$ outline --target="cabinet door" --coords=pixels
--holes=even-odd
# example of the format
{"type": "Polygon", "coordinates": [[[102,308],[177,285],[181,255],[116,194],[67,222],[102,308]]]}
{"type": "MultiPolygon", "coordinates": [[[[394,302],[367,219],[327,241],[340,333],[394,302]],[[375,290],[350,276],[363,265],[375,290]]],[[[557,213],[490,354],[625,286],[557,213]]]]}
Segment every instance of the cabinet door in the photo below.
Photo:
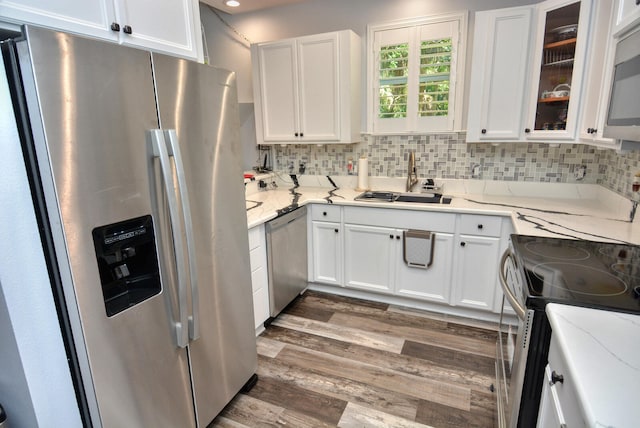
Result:
{"type": "Polygon", "coordinates": [[[455,260],[454,289],[456,294],[454,303],[461,306],[489,311],[493,310],[495,292],[498,286],[498,266],[500,255],[500,238],[494,237],[485,237],[470,235],[459,235],[457,249],[454,253],[455,260]]]}
{"type": "Polygon", "coordinates": [[[543,428],[550,427],[567,427],[562,410],[555,387],[551,380],[551,369],[548,364],[545,369],[545,373],[537,423],[537,427],[543,428]]]}
{"type": "Polygon", "coordinates": [[[254,320],[255,328],[259,328],[269,317],[269,299],[268,280],[265,231],[264,225],[259,225],[249,230],[250,263],[253,295],[254,320]]]}
{"type": "Polygon", "coordinates": [[[476,13],[476,18],[469,103],[468,134],[467,141],[481,141],[518,140],[523,134],[524,109],[527,103],[528,83],[532,17],[533,7],[517,7],[476,13]]]}
{"type": "Polygon", "coordinates": [[[587,41],[590,35],[589,30],[591,6],[591,0],[549,0],[538,5],[538,14],[537,39],[532,69],[534,73],[532,81],[530,104],[526,127],[531,131],[526,134],[528,138],[539,140],[551,139],[556,140],[571,140],[575,138],[584,68],[587,41]]]}
{"type": "Polygon", "coordinates": [[[14,1],[0,0],[0,16],[21,23],[28,23],[59,30],[117,41],[118,33],[111,31],[110,26],[115,19],[115,12],[113,0],[70,0],[62,1],[40,0],[26,0],[14,1]]]}
{"type": "Polygon", "coordinates": [[[640,21],[640,3],[636,0],[617,0],[617,9],[615,17],[615,24],[613,30],[613,34],[615,37],[619,37],[629,30],[634,28],[640,21]]]}
{"type": "Polygon", "coordinates": [[[261,94],[257,97],[261,104],[260,108],[256,107],[256,111],[262,111],[261,118],[256,117],[256,125],[261,124],[263,130],[257,134],[262,135],[264,142],[296,141],[298,138],[295,134],[299,132],[297,125],[298,119],[297,115],[298,107],[296,84],[297,77],[295,43],[294,41],[286,41],[257,47],[259,81],[258,88],[261,94]]]}
{"type": "Polygon", "coordinates": [[[176,0],[162,3],[161,7],[154,3],[146,0],[115,0],[117,16],[117,20],[121,28],[120,32],[121,42],[126,45],[148,48],[157,51],[194,59],[201,59],[202,45],[198,2],[191,0],[176,0]]]}
{"type": "Polygon", "coordinates": [[[614,40],[610,32],[614,6],[612,2],[595,2],[593,10],[593,26],[587,52],[587,67],[585,71],[585,93],[581,100],[581,115],[579,127],[579,137],[583,142],[612,147],[616,144],[614,140],[603,137],[603,130],[605,122],[613,70],[613,56],[615,49],[614,40]]]}
{"type": "Polygon", "coordinates": [[[394,271],[398,255],[396,241],[401,238],[398,230],[390,228],[344,224],[345,238],[345,286],[391,293],[393,289],[392,283],[394,276],[394,271]]]}
{"type": "Polygon", "coordinates": [[[342,238],[341,227],[340,223],[313,221],[312,226],[313,258],[313,280],[317,282],[335,285],[342,285],[342,238]]]}
{"type": "MultiPolygon", "coordinates": [[[[397,294],[412,298],[434,301],[448,304],[450,300],[450,294],[453,250],[454,238],[453,234],[443,233],[437,233],[435,237],[435,241],[433,249],[433,262],[431,266],[425,269],[407,266],[401,258],[398,264],[395,289],[397,294]]],[[[398,257],[402,257],[400,250],[398,257]]]]}
{"type": "Polygon", "coordinates": [[[339,68],[338,60],[339,46],[338,33],[331,33],[325,35],[304,37],[297,41],[298,68],[299,118],[300,124],[298,129],[302,141],[325,141],[340,140],[339,68]]]}

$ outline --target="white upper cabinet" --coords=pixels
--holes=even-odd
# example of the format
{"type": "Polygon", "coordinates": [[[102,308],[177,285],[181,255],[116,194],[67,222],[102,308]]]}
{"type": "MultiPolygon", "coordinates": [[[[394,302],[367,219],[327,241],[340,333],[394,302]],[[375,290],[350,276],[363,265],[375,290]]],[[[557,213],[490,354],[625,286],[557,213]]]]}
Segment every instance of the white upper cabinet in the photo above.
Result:
{"type": "Polygon", "coordinates": [[[549,0],[532,6],[495,10],[477,13],[470,94],[467,141],[528,141],[575,142],[579,114],[587,46],[591,36],[591,0],[549,0]]]}
{"type": "Polygon", "coordinates": [[[616,3],[615,21],[613,29],[613,36],[619,37],[636,26],[640,21],[640,1],[636,0],[617,0],[616,3]]]}
{"type": "Polygon", "coordinates": [[[613,2],[594,2],[592,18],[592,37],[587,53],[587,67],[585,75],[584,92],[581,104],[581,118],[579,124],[579,137],[581,141],[593,145],[615,148],[617,144],[616,140],[603,137],[603,130],[605,122],[613,72],[613,63],[615,47],[615,41],[611,35],[611,27],[614,9],[613,2]]]}
{"type": "Polygon", "coordinates": [[[58,30],[117,42],[125,45],[150,49],[159,52],[202,61],[202,42],[198,2],[194,0],[181,0],[164,3],[160,6],[144,0],[71,0],[61,1],[39,0],[22,0],[18,1],[0,0],[0,19],[18,23],[33,24],[58,30]]]}
{"type": "Polygon", "coordinates": [[[523,108],[527,103],[531,37],[531,31],[533,16],[533,7],[520,7],[480,12],[476,13],[472,68],[470,84],[468,128],[467,139],[471,141],[499,141],[503,140],[514,141],[522,138],[524,131],[524,115],[523,108]]]}
{"type": "Polygon", "coordinates": [[[361,50],[359,37],[353,32],[346,30],[336,32],[251,45],[256,119],[257,144],[352,143],[360,140],[360,62],[361,50]]]}

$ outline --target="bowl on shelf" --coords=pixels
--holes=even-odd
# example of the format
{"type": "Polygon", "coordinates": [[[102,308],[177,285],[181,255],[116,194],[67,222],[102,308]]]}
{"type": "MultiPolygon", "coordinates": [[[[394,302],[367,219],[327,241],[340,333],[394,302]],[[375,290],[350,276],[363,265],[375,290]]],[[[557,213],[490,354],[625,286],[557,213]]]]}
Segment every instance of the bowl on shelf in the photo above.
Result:
{"type": "Polygon", "coordinates": [[[543,91],[541,98],[545,99],[546,98],[555,98],[568,97],[570,94],[570,90],[571,88],[569,84],[558,84],[553,90],[549,91],[543,91]]]}

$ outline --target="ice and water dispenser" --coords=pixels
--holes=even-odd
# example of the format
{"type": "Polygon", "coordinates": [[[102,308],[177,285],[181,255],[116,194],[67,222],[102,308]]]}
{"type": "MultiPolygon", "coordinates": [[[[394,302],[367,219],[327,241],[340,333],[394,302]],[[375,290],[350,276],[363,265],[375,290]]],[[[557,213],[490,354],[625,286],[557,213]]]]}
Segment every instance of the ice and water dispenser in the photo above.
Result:
{"type": "Polygon", "coordinates": [[[107,316],[112,316],[161,292],[160,276],[152,216],[145,216],[95,228],[92,232],[107,316]]]}

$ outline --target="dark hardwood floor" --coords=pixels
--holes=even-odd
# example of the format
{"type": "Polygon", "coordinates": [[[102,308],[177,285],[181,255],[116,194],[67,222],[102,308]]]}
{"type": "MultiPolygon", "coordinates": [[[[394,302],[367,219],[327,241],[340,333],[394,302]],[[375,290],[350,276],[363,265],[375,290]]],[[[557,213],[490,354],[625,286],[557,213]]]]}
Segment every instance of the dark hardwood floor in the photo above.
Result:
{"type": "Polygon", "coordinates": [[[495,394],[489,389],[494,382],[495,327],[489,324],[328,294],[307,291],[283,312],[258,338],[258,383],[246,394],[238,394],[209,427],[271,427],[275,426],[302,427],[494,427],[495,394]]]}

